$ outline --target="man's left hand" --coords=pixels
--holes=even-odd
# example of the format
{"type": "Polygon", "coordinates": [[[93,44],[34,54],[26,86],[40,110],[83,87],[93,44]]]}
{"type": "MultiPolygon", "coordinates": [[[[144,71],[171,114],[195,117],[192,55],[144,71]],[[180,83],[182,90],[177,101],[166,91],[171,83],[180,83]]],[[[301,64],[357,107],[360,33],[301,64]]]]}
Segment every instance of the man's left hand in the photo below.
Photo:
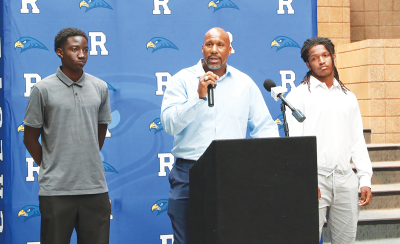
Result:
{"type": "Polygon", "coordinates": [[[372,195],[371,188],[366,186],[362,187],[361,188],[361,197],[358,203],[360,207],[361,206],[366,206],[370,205],[372,197],[372,195]]]}

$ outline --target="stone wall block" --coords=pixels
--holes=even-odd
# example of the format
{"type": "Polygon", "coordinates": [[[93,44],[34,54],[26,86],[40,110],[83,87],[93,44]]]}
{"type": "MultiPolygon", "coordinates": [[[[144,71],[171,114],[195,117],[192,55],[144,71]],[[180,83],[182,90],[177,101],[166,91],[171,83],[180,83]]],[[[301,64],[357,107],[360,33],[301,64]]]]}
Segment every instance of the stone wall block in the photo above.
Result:
{"type": "Polygon", "coordinates": [[[385,64],[400,64],[400,45],[399,48],[386,48],[384,49],[384,53],[385,61],[384,59],[385,64]]]}
{"type": "Polygon", "coordinates": [[[379,1],[377,0],[364,0],[364,10],[367,11],[378,11],[379,9],[379,1]]]}
{"type": "Polygon", "coordinates": [[[379,26],[379,37],[382,39],[389,39],[393,38],[393,27],[391,26],[379,26]]]}
{"type": "Polygon", "coordinates": [[[341,7],[331,7],[329,13],[329,19],[331,23],[343,23],[343,8],[341,7]]]}
{"type": "Polygon", "coordinates": [[[386,135],[386,143],[400,143],[400,133],[389,133],[387,134],[386,135]]]}
{"type": "Polygon", "coordinates": [[[387,117],[386,120],[386,132],[393,133],[399,133],[400,131],[400,117],[396,117],[398,116],[394,117],[387,117]]]}
{"type": "Polygon", "coordinates": [[[371,129],[371,123],[370,121],[371,117],[362,117],[363,129],[371,129]]]}
{"type": "Polygon", "coordinates": [[[386,103],[386,116],[399,116],[400,114],[400,99],[390,99],[385,101],[386,103]]]}
{"type": "Polygon", "coordinates": [[[378,39],[379,37],[379,27],[377,26],[366,26],[365,29],[365,38],[368,39],[378,39]]]}
{"type": "Polygon", "coordinates": [[[386,135],[384,134],[380,134],[372,133],[371,138],[371,142],[374,143],[386,143],[386,135]]]}
{"type": "Polygon", "coordinates": [[[368,26],[377,26],[379,23],[379,13],[378,11],[375,11],[371,12],[366,12],[364,13],[365,17],[365,25],[368,26]]]}
{"type": "Polygon", "coordinates": [[[384,80],[387,81],[400,81],[400,65],[385,65],[385,76],[384,80]]]}
{"type": "MultiPolygon", "coordinates": [[[[351,11],[364,11],[364,0],[350,0],[350,5],[351,11]]],[[[318,2],[320,1],[322,0],[318,0],[318,2]]],[[[400,8],[400,5],[399,6],[400,8]]]]}
{"type": "Polygon", "coordinates": [[[358,100],[360,111],[362,115],[362,116],[366,116],[370,117],[371,115],[371,104],[370,100],[358,100]]]}
{"type": "Polygon", "coordinates": [[[368,64],[385,64],[385,53],[384,48],[368,48],[368,64]]]}
{"type": "Polygon", "coordinates": [[[318,7],[317,10],[317,19],[318,23],[328,23],[329,21],[330,8],[328,7],[318,7]]]}
{"type": "Polygon", "coordinates": [[[371,117],[371,129],[372,133],[386,133],[385,125],[386,121],[386,117],[371,117]]]}
{"type": "Polygon", "coordinates": [[[386,116],[386,101],[384,100],[370,100],[371,112],[370,111],[371,116],[379,116],[383,117],[386,116]]]}
{"type": "Polygon", "coordinates": [[[385,82],[385,97],[388,98],[392,98],[399,99],[400,97],[400,82],[385,82]]]}
{"type": "Polygon", "coordinates": [[[369,65],[368,80],[369,81],[384,81],[385,77],[385,66],[383,65],[371,65],[370,67],[369,65]]]}
{"type": "Polygon", "coordinates": [[[379,25],[382,26],[391,26],[393,23],[393,12],[391,11],[380,11],[379,14],[379,25]]]}
{"type": "Polygon", "coordinates": [[[370,90],[369,94],[371,99],[381,99],[386,97],[385,95],[386,87],[384,82],[373,82],[375,83],[370,83],[370,90]]]}
{"type": "Polygon", "coordinates": [[[393,9],[393,0],[379,0],[379,10],[382,11],[392,11],[393,9]]]}

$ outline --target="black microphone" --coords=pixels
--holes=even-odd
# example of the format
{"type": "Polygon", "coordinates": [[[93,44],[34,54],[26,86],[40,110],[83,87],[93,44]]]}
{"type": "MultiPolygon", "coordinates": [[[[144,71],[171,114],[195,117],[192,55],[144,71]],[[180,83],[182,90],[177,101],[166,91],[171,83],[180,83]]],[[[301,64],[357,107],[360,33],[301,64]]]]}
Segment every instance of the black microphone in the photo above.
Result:
{"type": "Polygon", "coordinates": [[[207,88],[208,88],[207,95],[208,93],[208,105],[209,107],[213,107],[214,105],[214,88],[210,83],[207,88]]]}
{"type": "MultiPolygon", "coordinates": [[[[294,108],[282,95],[284,93],[280,93],[276,94],[275,92],[272,92],[271,95],[276,101],[278,97],[280,99],[281,99],[283,103],[291,109],[292,113],[292,114],[296,119],[299,122],[303,122],[306,118],[300,110],[294,108]]],[[[270,79],[266,79],[264,82],[264,88],[270,92],[271,92],[272,88],[277,86],[276,85],[275,82],[270,79]]]]}

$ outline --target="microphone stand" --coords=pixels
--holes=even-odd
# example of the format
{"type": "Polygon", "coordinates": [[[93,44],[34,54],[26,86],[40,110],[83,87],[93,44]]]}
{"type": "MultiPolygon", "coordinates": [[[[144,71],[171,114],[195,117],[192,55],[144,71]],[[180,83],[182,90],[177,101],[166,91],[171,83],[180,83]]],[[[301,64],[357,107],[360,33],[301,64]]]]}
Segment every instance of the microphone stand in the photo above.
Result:
{"type": "Polygon", "coordinates": [[[284,102],[282,101],[281,105],[281,109],[283,116],[284,122],[284,126],[285,136],[288,137],[289,137],[289,131],[288,124],[286,118],[286,110],[284,102]]]}

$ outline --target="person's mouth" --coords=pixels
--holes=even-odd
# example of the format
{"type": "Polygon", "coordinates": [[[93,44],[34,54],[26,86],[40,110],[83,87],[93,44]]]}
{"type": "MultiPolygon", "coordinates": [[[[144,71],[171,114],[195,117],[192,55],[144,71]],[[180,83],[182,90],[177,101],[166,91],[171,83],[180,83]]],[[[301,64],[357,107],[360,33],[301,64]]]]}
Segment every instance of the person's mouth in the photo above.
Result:
{"type": "Polygon", "coordinates": [[[217,56],[210,56],[208,59],[209,63],[216,63],[220,62],[221,58],[217,56]]]}

